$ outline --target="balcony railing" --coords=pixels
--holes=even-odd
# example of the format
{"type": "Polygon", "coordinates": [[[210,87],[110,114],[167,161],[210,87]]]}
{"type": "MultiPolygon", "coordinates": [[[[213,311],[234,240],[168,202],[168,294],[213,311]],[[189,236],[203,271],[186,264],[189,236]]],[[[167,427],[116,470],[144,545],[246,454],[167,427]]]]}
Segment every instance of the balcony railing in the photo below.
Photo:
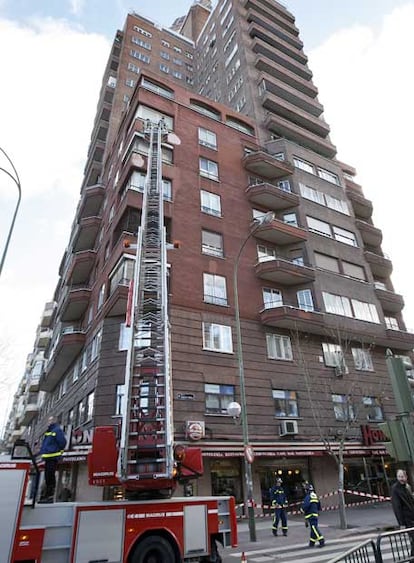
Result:
{"type": "Polygon", "coordinates": [[[259,260],[255,267],[256,275],[262,279],[263,279],[286,286],[293,286],[308,282],[314,281],[315,277],[315,270],[312,266],[306,265],[297,261],[291,261],[281,258],[276,257],[274,258],[269,257],[269,258],[259,260]]]}
{"type": "Polygon", "coordinates": [[[299,196],[286,189],[287,184],[283,184],[280,186],[264,182],[249,185],[246,190],[246,194],[249,200],[253,203],[264,207],[268,209],[277,211],[299,206],[299,196]]]}

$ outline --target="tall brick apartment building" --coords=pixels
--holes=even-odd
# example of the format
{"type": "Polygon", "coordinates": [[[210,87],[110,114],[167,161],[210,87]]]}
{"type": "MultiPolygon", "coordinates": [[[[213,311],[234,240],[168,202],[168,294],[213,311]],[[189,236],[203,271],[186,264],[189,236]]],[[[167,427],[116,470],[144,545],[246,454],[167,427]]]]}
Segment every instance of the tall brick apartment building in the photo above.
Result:
{"type": "Polygon", "coordinates": [[[343,437],[347,418],[355,419],[345,441],[347,483],[354,484],[366,477],[382,479],[389,463],[381,443],[374,442],[376,423],[394,414],[395,409],[385,364],[385,349],[409,358],[414,342],[414,335],[407,332],[402,318],[403,298],[394,292],[391,280],[392,263],[381,250],[382,233],[371,221],[372,204],[355,181],[355,169],[338,161],[292,14],[273,0],[220,0],[213,11],[208,1],[199,1],[168,30],[135,13],[128,14],[123,31],[116,34],[103,79],[79,201],[70,239],[61,262],[52,318],[48,317],[48,347],[35,345],[16,398],[16,408],[8,423],[7,439],[27,434],[34,443],[40,436],[52,411],[71,433],[70,448],[61,465],[61,484],[68,485],[78,500],[100,496],[103,492],[87,488],[85,455],[94,425],[117,424],[122,400],[128,330],[125,326],[128,286],[133,267],[133,253],[122,245],[126,237],[134,241],[139,223],[148,148],[142,133],[144,119],[164,119],[181,141],[181,145],[163,145],[163,182],[168,240],[181,242],[168,256],[175,440],[192,444],[191,422],[197,422],[204,433],[196,442],[204,450],[205,474],[194,487],[196,493],[234,493],[240,502],[244,494],[242,431],[227,414],[228,403],[241,400],[235,338],[234,267],[241,244],[246,241],[239,265],[238,282],[249,432],[255,455],[253,466],[254,495],[258,501],[278,474],[283,477],[292,497],[299,495],[301,482],[311,478],[322,493],[336,488],[336,468],[323,443],[327,439],[334,449],[343,437]],[[276,219],[260,227],[253,222],[271,210],[276,219]]]}

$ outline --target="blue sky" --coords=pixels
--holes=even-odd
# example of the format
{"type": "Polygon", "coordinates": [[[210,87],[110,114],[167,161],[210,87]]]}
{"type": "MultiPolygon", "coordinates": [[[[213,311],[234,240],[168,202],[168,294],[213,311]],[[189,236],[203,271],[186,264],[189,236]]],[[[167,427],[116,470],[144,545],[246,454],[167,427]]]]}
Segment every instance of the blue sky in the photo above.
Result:
{"type": "MultiPolygon", "coordinates": [[[[127,11],[133,8],[161,24],[168,25],[177,17],[186,13],[192,0],[141,0],[135,4],[130,0],[0,0],[0,64],[4,84],[0,91],[0,144],[11,156],[22,180],[23,199],[0,283],[0,412],[4,408],[23,374],[26,356],[31,351],[44,303],[52,299],[58,276],[58,268],[67,243],[78,198],[102,75],[115,30],[122,27],[127,11]]],[[[285,0],[285,4],[295,14],[325,110],[325,118],[331,126],[331,136],[338,148],[338,157],[356,166],[365,193],[374,203],[374,221],[384,232],[384,250],[392,256],[394,267],[393,281],[396,291],[404,295],[406,325],[414,328],[414,295],[412,291],[412,258],[401,241],[409,245],[408,233],[412,220],[413,196],[412,183],[406,176],[406,169],[412,160],[414,79],[411,71],[414,49],[411,38],[414,27],[414,0],[285,0]]],[[[14,187],[0,173],[0,253],[3,249],[17,195],[14,187]]],[[[0,157],[0,166],[6,165],[0,157]]]]}

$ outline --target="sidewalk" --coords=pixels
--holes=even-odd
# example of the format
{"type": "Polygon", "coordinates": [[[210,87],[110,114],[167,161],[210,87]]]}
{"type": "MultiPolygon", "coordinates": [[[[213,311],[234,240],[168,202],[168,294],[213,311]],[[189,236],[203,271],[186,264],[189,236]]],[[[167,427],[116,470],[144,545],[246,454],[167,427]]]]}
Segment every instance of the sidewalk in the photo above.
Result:
{"type": "MultiPolygon", "coordinates": [[[[339,527],[339,516],[338,511],[332,511],[322,512],[319,519],[319,526],[327,541],[334,539],[366,534],[372,534],[373,538],[381,532],[388,531],[395,528],[397,523],[389,501],[360,507],[348,508],[347,513],[348,529],[342,531],[339,527]]],[[[274,537],[271,530],[272,522],[271,517],[255,518],[257,543],[250,542],[248,523],[245,519],[238,521],[238,548],[229,552],[247,550],[258,544],[263,548],[274,548],[279,541],[281,545],[308,544],[309,532],[305,526],[303,516],[289,516],[288,525],[289,529],[288,537],[283,537],[280,531],[278,536],[274,537]]]]}

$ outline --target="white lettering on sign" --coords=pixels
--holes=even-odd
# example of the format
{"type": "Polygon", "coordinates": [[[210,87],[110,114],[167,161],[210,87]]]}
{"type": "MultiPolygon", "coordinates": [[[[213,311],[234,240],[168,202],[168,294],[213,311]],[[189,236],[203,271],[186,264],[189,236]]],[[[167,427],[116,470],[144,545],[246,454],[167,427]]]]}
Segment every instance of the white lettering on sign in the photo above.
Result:
{"type": "Polygon", "coordinates": [[[17,464],[15,463],[5,463],[0,465],[0,469],[12,469],[17,467],[17,464]]]}
{"type": "Polygon", "coordinates": [[[93,477],[113,476],[115,475],[115,473],[110,471],[106,472],[105,471],[103,472],[97,472],[93,473],[93,477]]]}
{"type": "Polygon", "coordinates": [[[83,445],[88,445],[92,443],[93,433],[93,429],[88,429],[90,430],[76,430],[72,432],[71,439],[71,444],[72,446],[83,445]]]}

